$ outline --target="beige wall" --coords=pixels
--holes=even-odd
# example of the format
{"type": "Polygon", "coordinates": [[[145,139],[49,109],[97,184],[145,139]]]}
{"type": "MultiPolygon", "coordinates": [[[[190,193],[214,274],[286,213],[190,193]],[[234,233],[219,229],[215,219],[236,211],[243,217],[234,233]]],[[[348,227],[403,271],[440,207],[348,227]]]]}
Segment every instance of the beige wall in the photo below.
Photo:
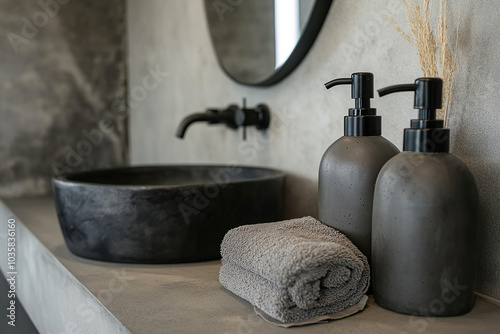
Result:
{"type": "MultiPolygon", "coordinates": [[[[201,0],[128,0],[129,68],[129,90],[132,94],[130,132],[131,160],[133,164],[160,163],[225,163],[236,160],[239,164],[269,166],[285,170],[289,175],[287,191],[287,216],[316,215],[317,196],[316,192],[319,161],[326,148],[343,133],[343,118],[351,104],[349,88],[345,87],[326,92],[322,84],[333,78],[347,76],[356,71],[372,71],[375,75],[376,87],[411,82],[421,74],[414,51],[378,14],[383,11],[391,13],[399,22],[404,22],[404,12],[397,0],[335,0],[321,32],[312,49],[296,71],[279,84],[268,88],[253,88],[235,84],[219,68],[211,45],[201,0]],[[249,105],[265,102],[270,106],[275,120],[265,138],[254,130],[249,130],[247,143],[242,141],[242,133],[232,131],[220,126],[194,125],[188,131],[185,140],[175,138],[176,125],[189,113],[240,102],[242,97],[247,97],[249,105]],[[148,66],[169,73],[156,88],[141,90],[148,66]]],[[[498,106],[500,83],[500,11],[497,1],[455,1],[450,1],[450,26],[455,39],[459,16],[458,66],[451,109],[452,151],[470,166],[477,179],[482,199],[482,211],[480,224],[481,256],[477,291],[500,298],[500,205],[498,194],[500,187],[500,126],[498,106]]],[[[400,148],[402,143],[402,130],[416,114],[412,109],[412,97],[409,93],[374,100],[373,104],[384,117],[384,135],[400,148]]]]}

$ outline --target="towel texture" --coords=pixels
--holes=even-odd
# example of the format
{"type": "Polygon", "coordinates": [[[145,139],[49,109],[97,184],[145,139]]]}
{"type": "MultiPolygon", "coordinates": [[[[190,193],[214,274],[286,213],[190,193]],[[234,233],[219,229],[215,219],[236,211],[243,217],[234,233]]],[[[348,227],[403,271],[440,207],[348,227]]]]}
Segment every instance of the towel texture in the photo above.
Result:
{"type": "Polygon", "coordinates": [[[249,225],[242,226],[231,230],[226,234],[221,245],[222,265],[219,278],[223,286],[260,309],[272,317],[283,322],[296,322],[331,313],[338,312],[358,303],[368,289],[370,277],[370,270],[366,257],[342,234],[311,217],[306,217],[281,222],[249,225]]]}
{"type": "Polygon", "coordinates": [[[294,322],[289,322],[285,323],[271,317],[261,310],[254,305],[254,311],[267,322],[279,327],[287,328],[292,327],[304,326],[314,324],[325,323],[331,320],[337,320],[348,317],[363,310],[367,303],[369,297],[365,294],[358,303],[342,311],[330,314],[321,315],[310,319],[294,322]]]}

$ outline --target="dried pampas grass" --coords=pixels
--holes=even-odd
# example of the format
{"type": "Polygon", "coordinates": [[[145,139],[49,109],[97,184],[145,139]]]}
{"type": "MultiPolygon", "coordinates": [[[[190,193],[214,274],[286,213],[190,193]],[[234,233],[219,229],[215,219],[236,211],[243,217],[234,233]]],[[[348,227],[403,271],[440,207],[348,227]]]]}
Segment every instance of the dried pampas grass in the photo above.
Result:
{"type": "Polygon", "coordinates": [[[443,81],[443,109],[438,111],[438,118],[444,119],[446,125],[448,118],[448,111],[449,107],[453,76],[456,67],[456,63],[449,46],[448,41],[447,0],[440,0],[440,10],[439,19],[437,23],[437,34],[435,35],[431,27],[431,22],[429,12],[429,6],[430,0],[401,0],[405,9],[409,32],[404,31],[398,23],[393,18],[382,15],[385,19],[392,23],[396,30],[409,42],[411,46],[416,48],[420,66],[424,77],[441,77],[443,81]]]}

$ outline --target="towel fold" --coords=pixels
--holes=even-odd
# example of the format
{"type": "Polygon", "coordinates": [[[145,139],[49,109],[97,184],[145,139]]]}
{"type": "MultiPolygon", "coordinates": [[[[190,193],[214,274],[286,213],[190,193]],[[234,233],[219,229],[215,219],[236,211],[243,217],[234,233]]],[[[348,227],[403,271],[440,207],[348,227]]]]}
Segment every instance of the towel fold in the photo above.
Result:
{"type": "Polygon", "coordinates": [[[231,230],[225,235],[221,245],[222,264],[219,277],[221,284],[227,289],[259,308],[270,316],[283,322],[296,322],[331,313],[336,313],[358,303],[368,289],[370,277],[370,270],[366,257],[342,234],[311,217],[305,217],[281,222],[249,225],[242,226],[231,230]]]}

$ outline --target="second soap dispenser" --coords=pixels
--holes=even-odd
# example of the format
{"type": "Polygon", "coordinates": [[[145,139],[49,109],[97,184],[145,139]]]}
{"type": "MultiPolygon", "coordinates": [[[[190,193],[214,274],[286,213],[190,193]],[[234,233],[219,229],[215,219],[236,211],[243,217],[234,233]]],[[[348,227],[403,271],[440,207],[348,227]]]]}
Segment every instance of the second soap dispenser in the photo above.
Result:
{"type": "Polygon", "coordinates": [[[427,317],[461,315],[471,310],[474,304],[474,290],[477,243],[476,232],[479,206],[478,191],[473,174],[459,158],[449,152],[449,142],[450,130],[444,127],[444,121],[436,118],[436,110],[442,108],[442,80],[438,78],[419,78],[412,84],[395,85],[379,90],[380,96],[398,92],[414,91],[414,108],[419,110],[417,119],[411,120],[411,127],[404,130],[404,151],[393,158],[383,167],[378,177],[375,189],[373,216],[372,284],[375,300],[379,305],[396,312],[427,317]]]}
{"type": "Polygon", "coordinates": [[[327,149],[322,158],[319,171],[319,216],[321,221],[345,234],[360,250],[370,261],[371,255],[372,207],[375,184],[379,171],[388,160],[400,152],[390,141],[381,136],[382,121],[380,116],[376,116],[376,109],[370,107],[370,100],[374,95],[374,77],[372,73],[355,73],[349,78],[333,80],[324,85],[329,89],[337,85],[351,85],[352,98],[355,99],[355,107],[349,109],[349,113],[344,119],[344,136],[337,140],[327,149]]]}

